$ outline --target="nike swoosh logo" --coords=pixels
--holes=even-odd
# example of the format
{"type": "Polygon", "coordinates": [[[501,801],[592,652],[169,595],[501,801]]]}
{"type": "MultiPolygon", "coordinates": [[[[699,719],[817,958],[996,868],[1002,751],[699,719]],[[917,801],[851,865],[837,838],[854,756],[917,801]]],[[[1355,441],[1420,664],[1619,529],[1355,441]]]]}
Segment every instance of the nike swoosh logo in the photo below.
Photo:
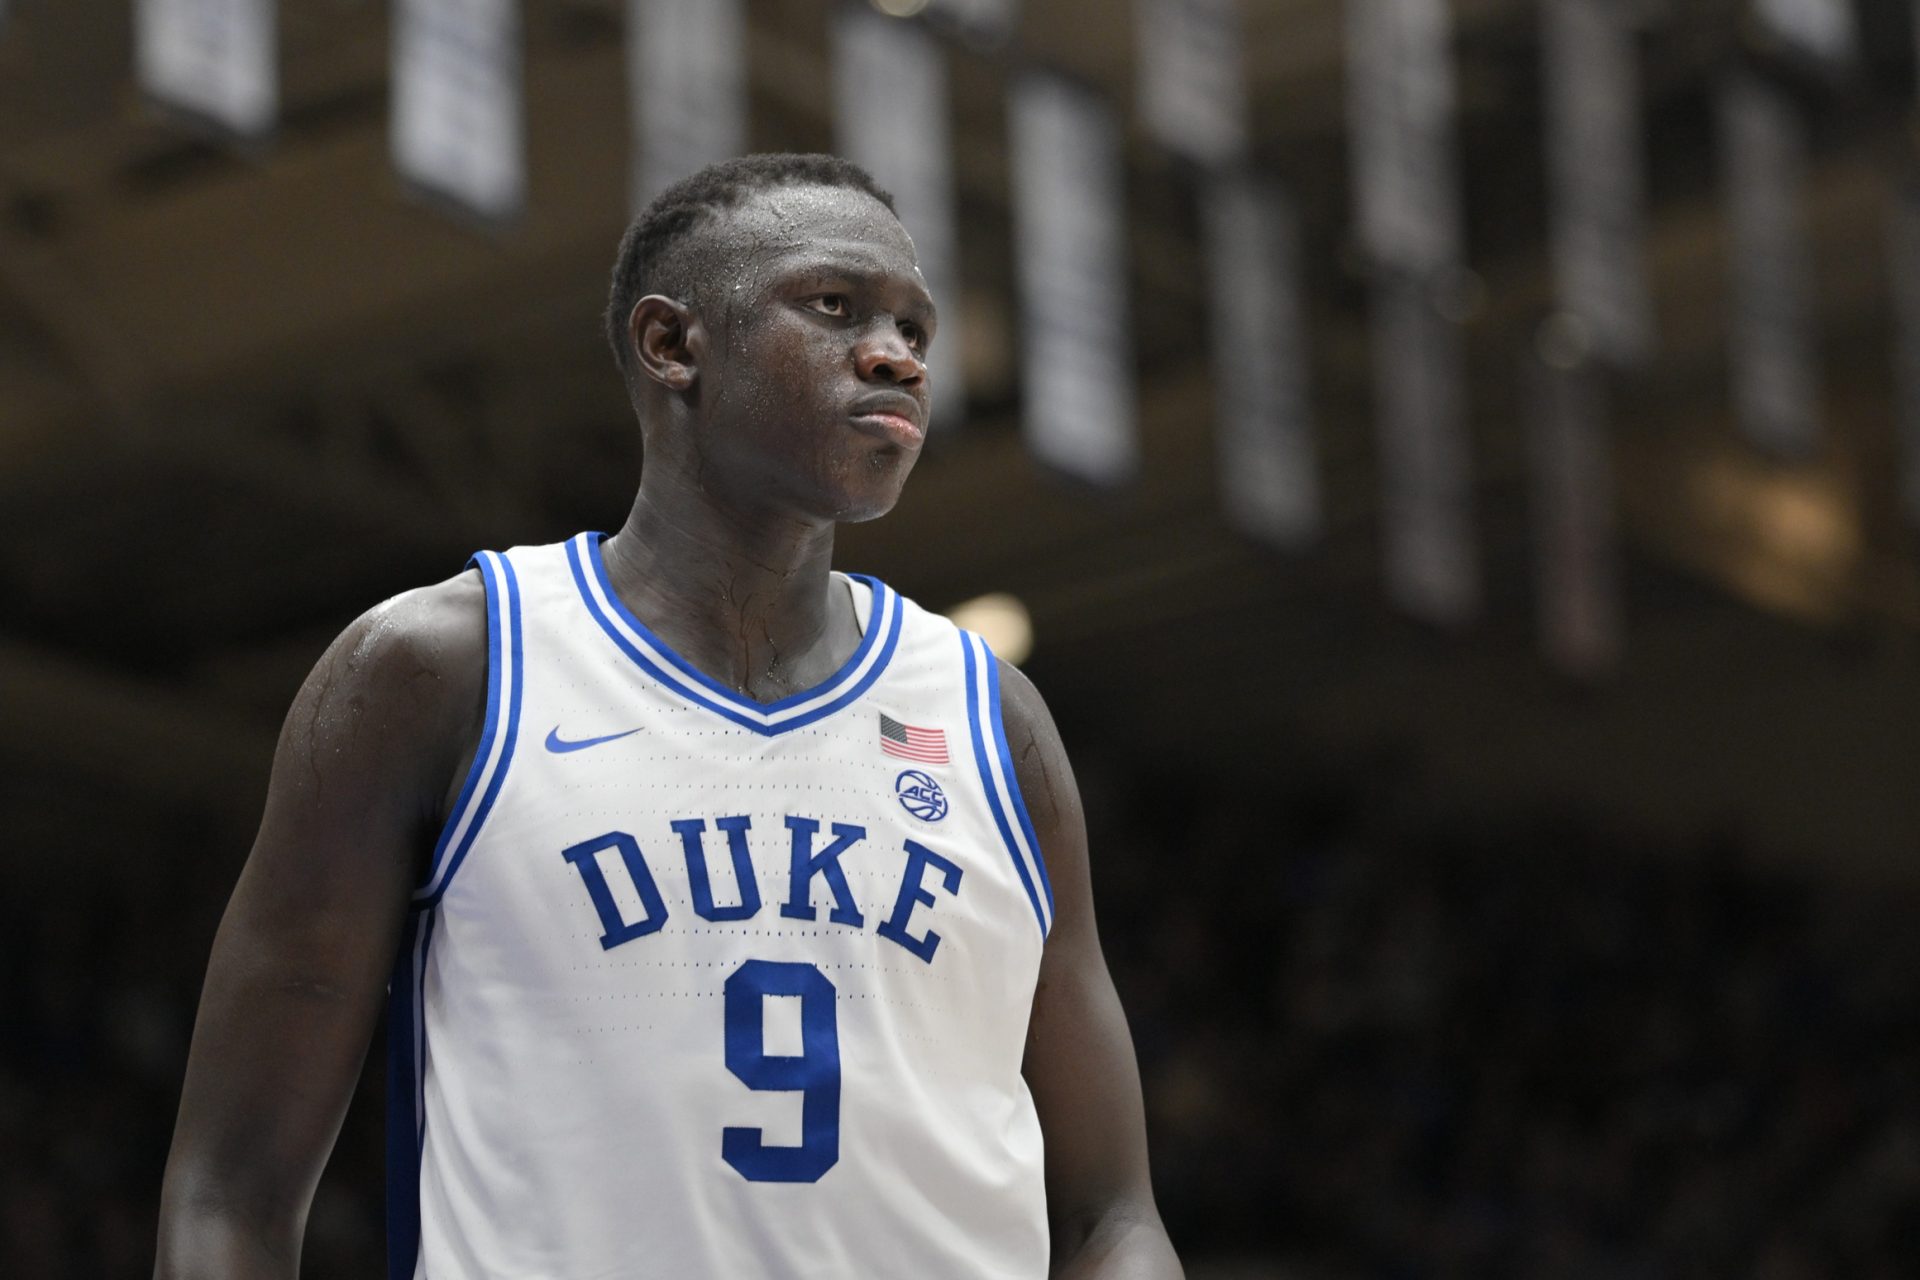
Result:
{"type": "Polygon", "coordinates": [[[573,752],[626,737],[638,732],[638,729],[575,741],[564,740],[559,736],[557,724],[546,737],[545,744],[547,751],[558,754],[573,752]]]}

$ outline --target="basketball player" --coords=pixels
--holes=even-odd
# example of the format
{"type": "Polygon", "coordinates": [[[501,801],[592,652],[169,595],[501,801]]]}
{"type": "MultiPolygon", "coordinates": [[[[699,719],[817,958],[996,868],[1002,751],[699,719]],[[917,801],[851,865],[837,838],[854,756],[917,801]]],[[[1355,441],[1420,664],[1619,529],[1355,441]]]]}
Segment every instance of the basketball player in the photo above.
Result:
{"type": "Polygon", "coordinates": [[[644,434],[644,477],[621,531],[479,556],[462,576],[387,601],[347,629],[302,688],[282,732],[261,829],[214,945],[164,1188],[159,1276],[295,1277],[308,1205],[384,1002],[390,1037],[390,1274],[451,1280],[491,1277],[1167,1277],[1181,1274],[1150,1195],[1137,1068],[1095,933],[1081,807],[1057,731],[1032,686],[973,637],[874,580],[830,569],[836,523],[882,516],[897,501],[926,429],[935,310],[889,198],[859,169],[826,156],[758,156],[712,167],[662,194],[627,232],[615,271],[608,328],[644,434]]]}

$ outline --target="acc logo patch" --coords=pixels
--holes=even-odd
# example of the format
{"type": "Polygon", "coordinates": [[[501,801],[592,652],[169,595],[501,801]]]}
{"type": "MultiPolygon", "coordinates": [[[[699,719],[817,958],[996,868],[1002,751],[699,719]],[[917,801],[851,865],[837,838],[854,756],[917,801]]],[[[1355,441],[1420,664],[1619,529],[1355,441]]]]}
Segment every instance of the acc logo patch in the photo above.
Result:
{"type": "Polygon", "coordinates": [[[912,816],[924,821],[933,822],[944,818],[949,810],[949,803],[938,783],[926,773],[916,770],[905,770],[898,775],[895,782],[896,794],[905,810],[912,816]]]}

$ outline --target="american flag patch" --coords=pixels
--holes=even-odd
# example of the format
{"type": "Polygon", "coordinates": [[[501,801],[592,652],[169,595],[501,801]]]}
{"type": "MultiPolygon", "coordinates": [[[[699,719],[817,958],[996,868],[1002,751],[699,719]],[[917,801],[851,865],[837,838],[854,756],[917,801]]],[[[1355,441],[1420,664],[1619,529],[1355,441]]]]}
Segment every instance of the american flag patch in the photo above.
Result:
{"type": "Polygon", "coordinates": [[[950,762],[944,730],[922,728],[904,724],[880,712],[880,747],[886,754],[923,763],[944,764],[950,762]]]}

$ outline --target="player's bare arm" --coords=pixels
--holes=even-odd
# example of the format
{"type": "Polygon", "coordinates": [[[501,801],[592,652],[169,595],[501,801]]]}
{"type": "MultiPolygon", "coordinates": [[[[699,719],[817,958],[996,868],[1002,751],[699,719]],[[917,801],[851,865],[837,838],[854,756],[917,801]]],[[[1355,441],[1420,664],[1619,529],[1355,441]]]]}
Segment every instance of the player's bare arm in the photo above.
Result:
{"type": "Polygon", "coordinates": [[[1055,897],[1055,914],[1036,988],[1023,1069],[1045,1136],[1045,1173],[1054,1277],[1155,1280],[1183,1275],[1159,1216],[1152,1194],[1139,1075],[1125,1017],[1105,964],[1094,920],[1084,816],[1068,758],[1057,729],[1036,688],[1016,668],[1001,662],[1002,713],[1018,779],[1045,856],[1055,897]]]}
{"type": "Polygon", "coordinates": [[[295,1277],[309,1203],[354,1089],[385,995],[390,967],[424,849],[479,734],[486,684],[486,611],[477,572],[397,597],[357,620],[328,650],[300,691],[282,728],[261,828],[214,942],[162,1195],[157,1275],[167,1280],[295,1277]]]}

